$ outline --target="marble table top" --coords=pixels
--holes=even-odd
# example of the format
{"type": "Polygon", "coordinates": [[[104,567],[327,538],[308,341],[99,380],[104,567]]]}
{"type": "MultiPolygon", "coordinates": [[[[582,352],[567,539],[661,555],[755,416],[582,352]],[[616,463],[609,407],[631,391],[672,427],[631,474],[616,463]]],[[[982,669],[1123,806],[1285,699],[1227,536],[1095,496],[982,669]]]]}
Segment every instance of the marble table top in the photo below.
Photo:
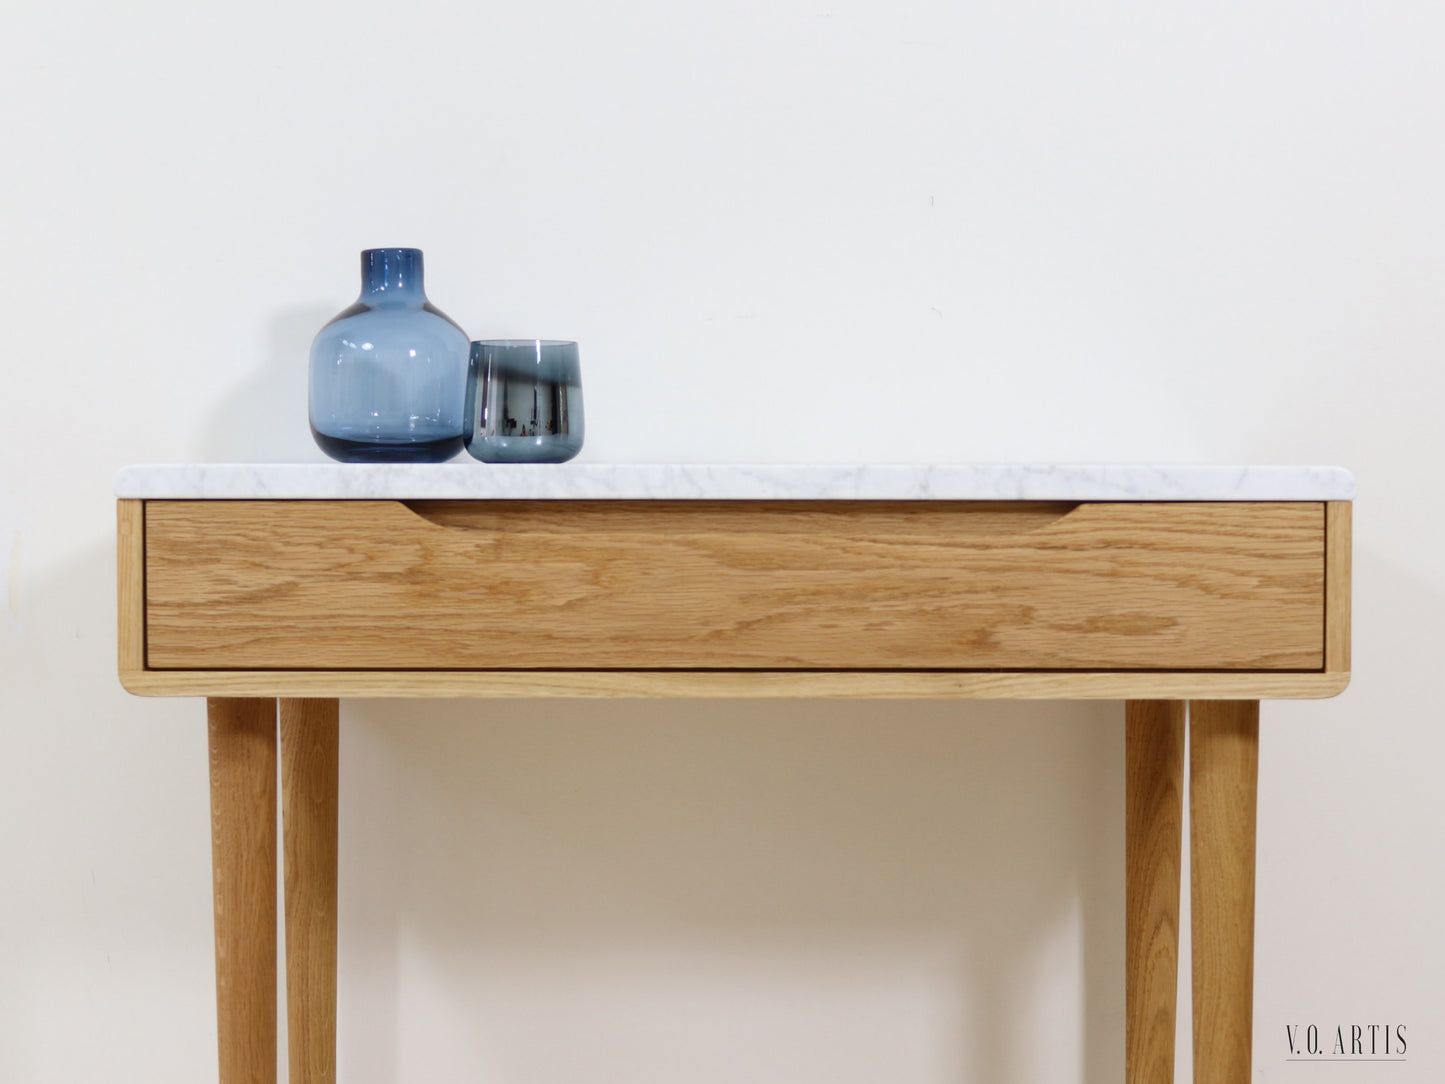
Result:
{"type": "Polygon", "coordinates": [[[548,465],[290,463],[286,464],[172,464],[127,466],[115,476],[117,498],[170,499],[776,499],[1139,501],[1305,501],[1352,500],[1356,489],[1353,476],[1343,468],[1318,466],[980,465],[693,465],[576,463],[548,465]]]}

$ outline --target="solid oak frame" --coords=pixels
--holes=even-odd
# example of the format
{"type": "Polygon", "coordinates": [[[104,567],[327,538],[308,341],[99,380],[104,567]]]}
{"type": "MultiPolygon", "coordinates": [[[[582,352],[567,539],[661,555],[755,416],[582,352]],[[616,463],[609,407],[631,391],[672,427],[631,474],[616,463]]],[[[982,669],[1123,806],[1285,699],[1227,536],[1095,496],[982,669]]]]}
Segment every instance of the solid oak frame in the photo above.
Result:
{"type": "Polygon", "coordinates": [[[337,698],[345,696],[468,697],[640,697],[1105,698],[1126,700],[1126,1078],[1129,1084],[1172,1079],[1186,701],[1189,717],[1195,1076],[1200,1081],[1248,1081],[1251,1039],[1255,826],[1259,699],[1327,697],[1342,691],[1350,679],[1350,502],[1323,503],[1322,664],[1318,669],[1281,671],[789,671],[652,671],[160,670],[146,667],[145,501],[121,500],[118,504],[119,671],[125,688],[141,695],[201,695],[209,702],[221,1084],[275,1080],[275,826],[276,704],[279,699],[287,938],[287,992],[291,1080],[335,1084],[337,698]]]}

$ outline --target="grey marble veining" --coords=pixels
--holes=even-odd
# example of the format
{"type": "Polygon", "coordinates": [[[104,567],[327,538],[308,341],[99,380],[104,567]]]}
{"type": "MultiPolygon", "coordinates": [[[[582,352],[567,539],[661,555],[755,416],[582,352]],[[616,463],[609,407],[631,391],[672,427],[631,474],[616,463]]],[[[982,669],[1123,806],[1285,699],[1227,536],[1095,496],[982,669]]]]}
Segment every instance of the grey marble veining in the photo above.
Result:
{"type": "Polygon", "coordinates": [[[490,465],[465,463],[361,465],[303,463],[295,464],[178,464],[126,466],[116,476],[115,493],[118,498],[181,499],[810,499],[1141,501],[1350,500],[1355,496],[1355,478],[1343,468],[1319,466],[851,465],[669,465],[635,464],[490,465]]]}

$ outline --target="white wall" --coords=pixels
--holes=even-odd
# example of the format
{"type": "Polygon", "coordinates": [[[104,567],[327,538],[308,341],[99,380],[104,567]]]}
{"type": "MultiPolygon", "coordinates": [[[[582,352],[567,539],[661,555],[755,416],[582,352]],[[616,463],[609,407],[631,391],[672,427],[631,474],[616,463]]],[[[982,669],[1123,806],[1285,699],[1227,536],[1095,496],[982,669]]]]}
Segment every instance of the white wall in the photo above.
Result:
{"type": "MultiPolygon", "coordinates": [[[[1354,685],[1333,702],[1268,704],[1262,733],[1255,1079],[1438,1081],[1445,1073],[1438,670],[1445,644],[1440,402],[1445,229],[1441,7],[1340,1],[1097,3],[808,0],[352,4],[12,3],[0,25],[0,305],[5,315],[0,480],[0,1081],[198,1081],[214,1067],[206,777],[201,703],[131,699],[114,679],[112,472],[132,461],[319,459],[304,424],[306,347],[317,326],[356,294],[356,251],[380,244],[425,248],[431,297],[474,335],[572,336],[582,342],[590,461],[1102,461],[1339,463],[1357,472],[1354,685]],[[1409,1062],[1386,1068],[1287,1064],[1286,1025],[1406,1024],[1409,1062]]],[[[1122,1071],[1122,729],[1118,704],[351,703],[344,706],[340,1061],[345,1081],[904,1083],[1118,1080],[1122,1071]]]]}

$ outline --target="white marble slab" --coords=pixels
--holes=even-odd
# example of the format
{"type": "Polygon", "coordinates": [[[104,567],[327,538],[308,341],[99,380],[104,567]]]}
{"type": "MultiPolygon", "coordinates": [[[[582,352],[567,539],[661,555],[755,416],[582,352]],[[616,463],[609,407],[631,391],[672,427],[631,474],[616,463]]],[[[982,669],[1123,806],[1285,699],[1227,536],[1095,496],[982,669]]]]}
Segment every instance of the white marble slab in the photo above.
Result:
{"type": "Polygon", "coordinates": [[[1138,501],[1350,500],[1355,496],[1355,478],[1343,468],[1310,466],[858,465],[715,465],[585,464],[498,466],[466,463],[383,465],[301,464],[190,464],[130,466],[117,473],[114,491],[119,498],[172,499],[819,499],[1138,501]]]}

